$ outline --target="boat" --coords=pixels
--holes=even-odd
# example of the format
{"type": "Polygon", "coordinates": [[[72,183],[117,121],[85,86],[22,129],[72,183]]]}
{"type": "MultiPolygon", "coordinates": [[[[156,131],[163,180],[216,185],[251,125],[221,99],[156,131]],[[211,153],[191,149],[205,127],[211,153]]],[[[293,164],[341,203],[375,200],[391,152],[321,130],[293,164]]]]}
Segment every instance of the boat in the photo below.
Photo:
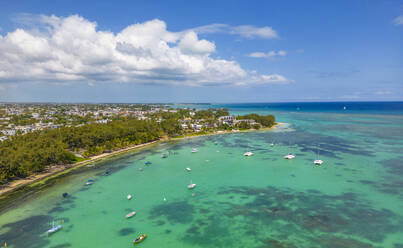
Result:
{"type": "Polygon", "coordinates": [[[148,236],[145,234],[143,234],[134,240],[133,241],[134,246],[135,245],[143,241],[144,241],[144,239],[148,236]]]}
{"type": "Polygon", "coordinates": [[[346,106],[345,107],[344,105],[343,110],[346,110],[346,106]]]}
{"type": "Polygon", "coordinates": [[[193,148],[191,152],[194,153],[198,152],[198,149],[197,148],[193,148]]]}
{"type": "Polygon", "coordinates": [[[219,143],[216,141],[213,143],[216,145],[219,143]]]}
{"type": "Polygon", "coordinates": [[[318,159],[319,160],[315,160],[314,163],[316,165],[320,165],[324,162],[323,161],[318,159]]]}
{"type": "Polygon", "coordinates": [[[148,166],[152,164],[152,163],[148,161],[144,164],[148,166]]]}
{"type": "Polygon", "coordinates": [[[186,168],[186,171],[190,172],[192,170],[190,168],[186,168]]]}
{"type": "Polygon", "coordinates": [[[68,196],[68,193],[66,192],[62,194],[62,197],[65,198],[68,196]]]}
{"type": "Polygon", "coordinates": [[[317,158],[318,159],[314,160],[314,164],[317,165],[322,165],[323,161],[319,159],[319,147],[318,145],[317,154],[317,158]]]}
{"type": "Polygon", "coordinates": [[[167,201],[166,197],[164,197],[163,200],[165,203],[167,201]]]}
{"type": "Polygon", "coordinates": [[[245,152],[244,155],[245,156],[251,156],[254,154],[252,152],[248,151],[249,152],[245,152]]]}
{"type": "Polygon", "coordinates": [[[52,228],[47,231],[47,235],[50,235],[58,231],[62,228],[62,225],[60,225],[54,226],[54,222],[52,222],[52,228]]]}
{"type": "Polygon", "coordinates": [[[85,185],[88,186],[94,183],[94,180],[88,180],[85,185]]]}
{"type": "Polygon", "coordinates": [[[127,196],[128,201],[129,200],[133,197],[129,194],[128,196],[127,196]]]}
{"type": "Polygon", "coordinates": [[[130,218],[136,214],[136,212],[134,211],[129,213],[125,216],[127,220],[129,218],[130,218]]]}
{"type": "Polygon", "coordinates": [[[167,154],[163,154],[162,157],[163,158],[167,158],[169,156],[167,154]]]}
{"type": "Polygon", "coordinates": [[[285,159],[289,159],[290,160],[295,158],[295,156],[290,153],[288,155],[284,156],[285,159]]]}
{"type": "Polygon", "coordinates": [[[187,185],[188,189],[192,189],[196,187],[196,184],[192,183],[192,180],[191,180],[189,185],[188,186],[187,185]]]}

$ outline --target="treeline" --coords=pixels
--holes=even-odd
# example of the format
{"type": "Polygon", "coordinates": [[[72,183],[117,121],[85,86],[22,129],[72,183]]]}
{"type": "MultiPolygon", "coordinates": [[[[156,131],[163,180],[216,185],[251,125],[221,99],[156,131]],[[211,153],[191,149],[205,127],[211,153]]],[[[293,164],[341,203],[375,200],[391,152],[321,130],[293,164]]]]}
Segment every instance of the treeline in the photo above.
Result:
{"type": "Polygon", "coordinates": [[[264,127],[272,127],[275,123],[275,117],[272,115],[261,115],[253,113],[251,114],[244,115],[240,116],[237,116],[238,121],[239,120],[246,119],[250,119],[255,121],[264,127]]]}
{"type": "MultiPolygon", "coordinates": [[[[80,153],[85,157],[111,151],[131,145],[141,144],[159,139],[164,135],[164,130],[170,130],[169,127],[165,127],[165,123],[160,124],[154,121],[133,119],[128,119],[116,120],[106,124],[90,124],[77,127],[68,127],[56,129],[47,129],[22,135],[13,136],[9,139],[0,143],[0,184],[3,184],[15,178],[23,178],[37,172],[45,170],[47,166],[60,164],[73,163],[80,159],[73,153],[80,153]]],[[[174,136],[174,131],[170,131],[174,136]]]]}

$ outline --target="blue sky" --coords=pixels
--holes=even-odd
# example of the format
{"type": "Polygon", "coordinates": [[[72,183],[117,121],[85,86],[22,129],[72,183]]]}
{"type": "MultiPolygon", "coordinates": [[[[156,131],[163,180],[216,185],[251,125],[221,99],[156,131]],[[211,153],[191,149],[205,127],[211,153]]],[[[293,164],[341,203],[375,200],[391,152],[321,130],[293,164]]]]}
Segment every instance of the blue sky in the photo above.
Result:
{"type": "Polygon", "coordinates": [[[403,100],[403,54],[402,50],[403,16],[403,1],[39,1],[5,1],[0,3],[0,101],[108,102],[246,102],[403,100]]]}

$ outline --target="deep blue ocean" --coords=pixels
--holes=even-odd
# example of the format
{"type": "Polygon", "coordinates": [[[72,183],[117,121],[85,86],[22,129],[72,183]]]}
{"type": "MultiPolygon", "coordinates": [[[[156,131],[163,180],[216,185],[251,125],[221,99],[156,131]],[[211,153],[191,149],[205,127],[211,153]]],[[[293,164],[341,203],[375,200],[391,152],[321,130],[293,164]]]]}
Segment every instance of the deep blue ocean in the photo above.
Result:
{"type": "Polygon", "coordinates": [[[368,113],[375,114],[403,114],[403,102],[290,102],[288,103],[224,103],[226,104],[218,103],[183,104],[175,104],[174,107],[186,107],[199,109],[218,108],[226,108],[232,111],[244,111],[252,109],[258,111],[276,111],[299,112],[318,112],[341,113],[351,113],[364,114],[368,113]]]}

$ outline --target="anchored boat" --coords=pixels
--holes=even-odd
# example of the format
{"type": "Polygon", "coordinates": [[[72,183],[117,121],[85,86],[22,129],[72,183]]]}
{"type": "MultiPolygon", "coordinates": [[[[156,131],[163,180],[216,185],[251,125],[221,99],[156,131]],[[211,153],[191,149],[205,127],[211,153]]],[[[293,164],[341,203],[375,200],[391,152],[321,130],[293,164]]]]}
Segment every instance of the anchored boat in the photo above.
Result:
{"type": "Polygon", "coordinates": [[[148,236],[145,234],[143,234],[134,240],[133,241],[134,246],[135,245],[143,241],[144,241],[144,239],[148,236]]]}
{"type": "Polygon", "coordinates": [[[125,216],[127,220],[129,218],[130,218],[136,214],[136,212],[134,211],[129,213],[125,216]]]}

